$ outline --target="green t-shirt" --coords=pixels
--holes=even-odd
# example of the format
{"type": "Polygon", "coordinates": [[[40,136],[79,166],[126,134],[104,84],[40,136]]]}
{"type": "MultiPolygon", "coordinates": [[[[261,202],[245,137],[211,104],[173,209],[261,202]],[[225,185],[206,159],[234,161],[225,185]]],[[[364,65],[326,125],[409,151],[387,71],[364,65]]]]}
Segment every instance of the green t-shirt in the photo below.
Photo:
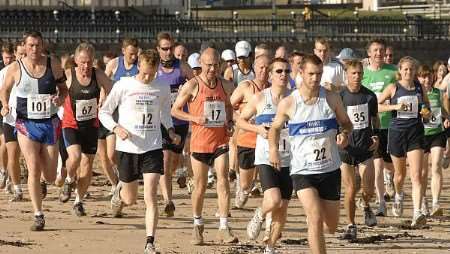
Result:
{"type": "Polygon", "coordinates": [[[428,122],[424,124],[425,130],[425,135],[432,135],[440,133],[443,131],[442,120],[442,115],[441,92],[438,88],[434,88],[430,91],[426,93],[430,102],[430,106],[432,115],[428,122]]]}
{"type": "MultiPolygon", "coordinates": [[[[379,97],[380,95],[387,86],[396,82],[396,76],[397,68],[395,65],[385,64],[378,70],[374,71],[364,67],[364,72],[362,82],[362,84],[373,92],[379,97]]],[[[383,112],[379,113],[380,123],[380,129],[388,129],[392,114],[391,112],[383,112]]],[[[390,102],[386,102],[387,104],[390,102]]]]}

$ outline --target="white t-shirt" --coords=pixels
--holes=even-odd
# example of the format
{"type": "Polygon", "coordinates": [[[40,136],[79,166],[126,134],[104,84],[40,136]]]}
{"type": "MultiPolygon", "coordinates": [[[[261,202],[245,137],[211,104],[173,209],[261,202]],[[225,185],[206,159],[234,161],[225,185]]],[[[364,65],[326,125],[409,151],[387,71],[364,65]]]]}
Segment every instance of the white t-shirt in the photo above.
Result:
{"type": "MultiPolygon", "coordinates": [[[[16,118],[17,115],[16,110],[16,104],[17,98],[15,94],[15,85],[11,90],[9,101],[10,112],[7,116],[3,117],[3,122],[8,124],[12,126],[15,126],[16,118]]],[[[0,70],[0,89],[3,87],[5,79],[6,71],[7,73],[8,66],[5,66],[4,68],[0,70]]]]}
{"type": "Polygon", "coordinates": [[[345,84],[344,70],[342,64],[337,61],[338,60],[332,59],[328,63],[323,66],[323,73],[321,79],[321,84],[323,87],[326,83],[330,83],[334,85],[335,86],[344,86],[345,84]]]}
{"type": "Polygon", "coordinates": [[[132,135],[124,141],[118,137],[116,139],[116,150],[129,153],[140,154],[150,151],[162,148],[162,144],[161,123],[168,129],[173,127],[172,119],[170,113],[171,106],[170,95],[170,87],[154,80],[149,84],[144,84],[133,77],[124,77],[115,83],[111,91],[99,112],[99,118],[103,125],[111,131],[118,125],[126,129],[132,135]],[[118,123],[113,119],[113,114],[117,107],[119,116],[118,123]]]}

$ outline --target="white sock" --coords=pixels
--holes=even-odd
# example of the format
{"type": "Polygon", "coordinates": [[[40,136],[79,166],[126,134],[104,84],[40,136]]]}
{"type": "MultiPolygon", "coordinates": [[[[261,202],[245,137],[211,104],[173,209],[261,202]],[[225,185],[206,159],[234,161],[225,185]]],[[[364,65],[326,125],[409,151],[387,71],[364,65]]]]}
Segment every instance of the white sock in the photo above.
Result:
{"type": "Polygon", "coordinates": [[[76,179],[72,179],[69,175],[68,177],[67,175],[66,180],[68,183],[71,183],[76,179]]]}
{"type": "Polygon", "coordinates": [[[43,215],[43,212],[41,211],[37,211],[37,213],[36,211],[34,215],[37,216],[43,215]]]}
{"type": "Polygon", "coordinates": [[[229,218],[225,217],[226,218],[220,217],[220,220],[219,229],[227,229],[228,227],[228,219],[229,218]]]}
{"type": "Polygon", "coordinates": [[[400,193],[395,193],[395,201],[402,201],[403,199],[403,193],[398,194],[400,193]]]}
{"type": "Polygon", "coordinates": [[[433,198],[432,201],[432,206],[435,207],[439,205],[439,201],[438,200],[433,198]]]}
{"type": "Polygon", "coordinates": [[[423,212],[419,209],[420,210],[414,210],[414,217],[417,217],[421,215],[422,213],[423,212]]]}
{"type": "Polygon", "coordinates": [[[201,216],[194,216],[194,225],[202,225],[204,224],[203,219],[201,216]]]}
{"type": "Polygon", "coordinates": [[[15,191],[17,192],[21,192],[22,190],[20,184],[19,185],[15,185],[13,186],[15,191]]]}
{"type": "Polygon", "coordinates": [[[75,199],[74,204],[76,204],[82,202],[82,199],[78,193],[78,191],[75,196],[75,199]]]}

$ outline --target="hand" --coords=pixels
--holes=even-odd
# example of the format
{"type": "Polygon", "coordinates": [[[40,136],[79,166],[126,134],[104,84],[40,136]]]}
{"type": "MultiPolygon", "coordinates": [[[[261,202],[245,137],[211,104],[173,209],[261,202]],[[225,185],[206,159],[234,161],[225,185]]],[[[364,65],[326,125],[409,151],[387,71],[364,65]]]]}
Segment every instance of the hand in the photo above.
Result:
{"type": "Polygon", "coordinates": [[[113,130],[113,132],[123,140],[127,140],[126,139],[131,137],[130,133],[124,128],[119,125],[117,125],[113,130]]]}
{"type": "Polygon", "coordinates": [[[63,97],[57,95],[53,95],[51,99],[53,104],[57,107],[59,107],[63,104],[64,100],[64,98],[61,98],[63,97]]]}
{"type": "Polygon", "coordinates": [[[197,124],[200,125],[205,125],[203,124],[207,123],[207,118],[203,116],[197,116],[193,118],[192,121],[197,124]]]}
{"type": "Polygon", "coordinates": [[[231,122],[227,122],[229,123],[225,125],[227,131],[227,135],[230,137],[232,137],[234,133],[235,129],[234,126],[234,122],[230,121],[231,122]]]}
{"type": "Polygon", "coordinates": [[[172,144],[179,145],[181,143],[181,139],[180,135],[176,134],[171,128],[169,131],[169,136],[172,141],[172,144]]]}
{"type": "Polygon", "coordinates": [[[336,137],[336,142],[338,146],[342,149],[343,149],[348,146],[348,138],[347,134],[341,133],[339,133],[336,137]]]}
{"type": "Polygon", "coordinates": [[[408,109],[408,105],[404,103],[400,103],[395,105],[395,110],[398,111],[407,111],[408,109]]]}
{"type": "Polygon", "coordinates": [[[257,133],[265,139],[267,139],[268,138],[269,126],[265,125],[260,125],[256,128],[258,129],[257,133]]]}
{"type": "Polygon", "coordinates": [[[100,96],[98,103],[98,108],[100,109],[102,106],[105,100],[105,98],[101,97],[100,96]]]}
{"type": "Polygon", "coordinates": [[[10,113],[10,109],[8,105],[4,105],[1,110],[1,115],[4,117],[10,113]]]}
{"type": "Polygon", "coordinates": [[[430,110],[427,108],[422,108],[420,112],[420,113],[422,117],[422,118],[426,119],[430,119],[432,115],[430,110]]]}
{"type": "Polygon", "coordinates": [[[444,122],[444,128],[450,128],[450,121],[447,119],[445,119],[444,122]]]}
{"type": "Polygon", "coordinates": [[[278,149],[269,149],[269,159],[270,165],[274,168],[279,171],[281,170],[281,166],[279,156],[278,149]]]}
{"type": "Polygon", "coordinates": [[[370,151],[375,151],[377,148],[379,144],[379,140],[378,136],[373,136],[371,137],[372,141],[372,144],[369,148],[370,151]]]}

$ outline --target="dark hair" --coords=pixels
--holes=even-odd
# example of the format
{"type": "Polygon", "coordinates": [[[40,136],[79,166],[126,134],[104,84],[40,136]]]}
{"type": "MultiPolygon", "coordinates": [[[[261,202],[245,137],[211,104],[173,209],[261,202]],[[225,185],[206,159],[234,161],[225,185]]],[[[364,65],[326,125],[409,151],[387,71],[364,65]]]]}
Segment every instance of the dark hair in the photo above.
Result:
{"type": "Polygon", "coordinates": [[[345,72],[346,71],[350,68],[354,68],[358,67],[362,69],[363,69],[363,65],[362,62],[356,59],[350,59],[352,60],[347,60],[344,65],[345,72]]]}
{"type": "Polygon", "coordinates": [[[173,38],[169,32],[161,32],[157,34],[157,46],[159,46],[160,41],[163,40],[167,40],[171,42],[175,41],[173,39],[173,38]]]}
{"type": "Polygon", "coordinates": [[[24,44],[29,37],[36,38],[40,39],[41,41],[42,42],[43,42],[43,38],[42,34],[38,31],[28,31],[24,33],[23,38],[23,40],[24,44]]]}
{"type": "Polygon", "coordinates": [[[138,40],[134,38],[124,38],[122,42],[122,48],[125,48],[129,46],[138,47],[138,40]]]}
{"type": "Polygon", "coordinates": [[[310,63],[316,65],[322,65],[323,63],[321,59],[317,56],[313,54],[309,54],[305,55],[301,62],[300,67],[303,71],[306,65],[306,64],[310,63]]]}
{"type": "Polygon", "coordinates": [[[428,65],[422,64],[418,67],[418,69],[416,75],[418,77],[424,77],[430,75],[434,74],[433,73],[432,70],[428,65]]]}
{"type": "Polygon", "coordinates": [[[366,50],[370,50],[368,49],[370,48],[372,44],[378,44],[383,45],[386,49],[386,43],[383,39],[377,38],[373,38],[375,39],[371,39],[368,43],[366,47],[366,50]]]}
{"type": "Polygon", "coordinates": [[[148,49],[150,50],[145,50],[139,55],[138,59],[138,63],[140,64],[144,62],[147,64],[148,64],[151,66],[158,66],[160,60],[159,55],[157,51],[153,49],[148,49]]]}
{"type": "Polygon", "coordinates": [[[14,54],[14,45],[11,43],[5,43],[7,44],[3,44],[1,48],[1,52],[4,53],[10,54],[14,54]]]}
{"type": "MultiPolygon", "coordinates": [[[[269,71],[272,71],[273,69],[274,64],[277,63],[287,63],[285,64],[289,65],[288,61],[286,59],[282,58],[274,58],[271,62],[269,66],[269,71]]],[[[264,55],[263,55],[259,57],[264,57],[264,55]]]]}

